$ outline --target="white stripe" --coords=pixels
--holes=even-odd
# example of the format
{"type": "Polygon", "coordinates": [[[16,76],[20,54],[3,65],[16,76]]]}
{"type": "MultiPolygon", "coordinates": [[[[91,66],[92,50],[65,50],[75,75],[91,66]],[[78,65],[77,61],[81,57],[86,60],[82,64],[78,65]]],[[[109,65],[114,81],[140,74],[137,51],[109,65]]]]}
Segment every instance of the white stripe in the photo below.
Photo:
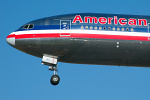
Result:
{"type": "Polygon", "coordinates": [[[55,33],[71,33],[69,32],[74,33],[81,33],[85,34],[83,33],[88,34],[96,34],[111,35],[117,35],[132,36],[150,36],[150,33],[136,32],[130,32],[116,31],[110,31],[96,30],[70,30],[72,31],[68,30],[62,30],[64,31],[58,30],[30,30],[26,31],[21,31],[13,32],[12,34],[18,35],[25,34],[35,34],[48,33],[46,34],[55,33]]]}

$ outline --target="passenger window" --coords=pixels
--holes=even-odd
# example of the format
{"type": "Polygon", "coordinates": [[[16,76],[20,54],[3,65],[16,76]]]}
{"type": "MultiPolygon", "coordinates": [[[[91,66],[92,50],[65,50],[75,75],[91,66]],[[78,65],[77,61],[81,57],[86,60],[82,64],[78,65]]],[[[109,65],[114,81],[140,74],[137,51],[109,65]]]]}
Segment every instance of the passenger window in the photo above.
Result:
{"type": "Polygon", "coordinates": [[[104,27],[104,30],[106,30],[106,27],[104,27]]]}
{"type": "Polygon", "coordinates": [[[84,29],[84,26],[81,26],[81,29],[84,29]]]}
{"type": "Polygon", "coordinates": [[[97,27],[95,25],[94,29],[97,30],[97,27]]]}
{"type": "Polygon", "coordinates": [[[132,33],[134,30],[132,27],[131,29],[132,33]]]}
{"type": "Polygon", "coordinates": [[[110,26],[109,28],[108,26],[108,30],[111,30],[110,26]]]}
{"type": "Polygon", "coordinates": [[[88,26],[86,26],[85,29],[88,29],[88,26]]]}
{"type": "Polygon", "coordinates": [[[124,28],[120,29],[123,31],[124,31],[124,28]]]}
{"type": "Polygon", "coordinates": [[[129,31],[129,28],[126,28],[126,31],[129,31]]]}
{"type": "Polygon", "coordinates": [[[99,30],[102,30],[102,27],[99,27],[99,30]]]}
{"type": "Polygon", "coordinates": [[[117,31],[120,31],[120,28],[117,28],[117,31]]]}
{"type": "Polygon", "coordinates": [[[93,28],[91,25],[90,27],[91,31],[93,28]]]}
{"type": "Polygon", "coordinates": [[[113,31],[115,31],[115,27],[113,27],[113,31]]]}

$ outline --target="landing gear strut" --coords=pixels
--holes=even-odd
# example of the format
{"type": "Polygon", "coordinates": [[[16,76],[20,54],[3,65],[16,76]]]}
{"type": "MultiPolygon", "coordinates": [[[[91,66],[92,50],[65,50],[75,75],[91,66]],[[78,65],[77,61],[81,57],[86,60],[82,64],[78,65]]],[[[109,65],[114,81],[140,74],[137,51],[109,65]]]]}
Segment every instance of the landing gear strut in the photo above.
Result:
{"type": "Polygon", "coordinates": [[[55,56],[47,55],[45,54],[43,55],[42,64],[50,66],[49,69],[50,70],[54,72],[54,75],[51,77],[50,82],[52,85],[57,85],[59,83],[60,79],[60,77],[56,74],[58,73],[57,66],[57,57],[55,56]]]}
{"type": "Polygon", "coordinates": [[[60,79],[60,77],[56,74],[58,73],[57,68],[57,66],[53,67],[55,66],[51,66],[50,65],[49,70],[54,71],[54,75],[51,77],[50,81],[52,85],[57,85],[59,83],[60,79]]]}

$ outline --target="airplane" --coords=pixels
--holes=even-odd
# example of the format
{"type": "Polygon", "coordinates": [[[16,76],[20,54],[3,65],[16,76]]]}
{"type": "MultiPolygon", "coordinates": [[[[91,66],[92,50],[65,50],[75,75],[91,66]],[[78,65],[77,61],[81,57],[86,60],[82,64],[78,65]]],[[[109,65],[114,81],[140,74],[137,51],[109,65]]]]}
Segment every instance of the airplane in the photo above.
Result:
{"type": "Polygon", "coordinates": [[[22,26],[18,29],[7,36],[6,40],[8,44],[17,49],[28,54],[38,57],[42,58],[42,64],[50,66],[49,69],[55,73],[51,78],[50,81],[52,85],[56,85],[60,82],[60,78],[57,74],[57,63],[60,62],[70,63],[85,64],[105,65],[124,66],[146,67],[150,67],[150,16],[132,15],[111,14],[91,13],[75,13],[71,14],[67,14],[48,17],[35,20],[27,23],[22,26]]]}

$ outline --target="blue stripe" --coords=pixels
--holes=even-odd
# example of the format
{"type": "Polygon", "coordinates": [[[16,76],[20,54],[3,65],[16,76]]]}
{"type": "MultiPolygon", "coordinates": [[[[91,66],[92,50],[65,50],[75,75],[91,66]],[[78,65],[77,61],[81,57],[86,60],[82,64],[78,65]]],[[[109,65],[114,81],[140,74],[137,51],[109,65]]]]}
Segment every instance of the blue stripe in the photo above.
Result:
{"type": "MultiPolygon", "coordinates": [[[[112,29],[115,27],[115,31],[117,31],[117,28],[120,28],[120,31],[122,31],[121,28],[124,28],[124,31],[126,31],[126,28],[130,29],[129,30],[128,32],[131,32],[130,28],[131,29],[132,28],[135,30],[132,32],[141,32],[148,33],[148,27],[146,28],[141,28],[137,27],[139,28],[135,27],[121,27],[111,26],[101,26],[103,25],[99,26],[96,26],[96,25],[94,26],[91,25],[71,25],[71,29],[81,29],[81,26],[85,27],[84,28],[84,30],[86,26],[88,26],[89,31],[90,29],[91,31],[90,27],[92,26],[93,28],[92,30],[95,30],[94,28],[95,26],[97,27],[97,30],[99,30],[99,27],[102,27],[102,30],[104,30],[104,27],[106,27],[105,31],[114,31],[112,29]],[[108,27],[112,28],[111,29],[111,30],[108,30],[108,27]]],[[[34,26],[34,28],[32,29],[18,29],[17,31],[33,30],[49,30],[56,29],[60,29],[60,25],[40,25],[38,26],[34,26]]]]}

